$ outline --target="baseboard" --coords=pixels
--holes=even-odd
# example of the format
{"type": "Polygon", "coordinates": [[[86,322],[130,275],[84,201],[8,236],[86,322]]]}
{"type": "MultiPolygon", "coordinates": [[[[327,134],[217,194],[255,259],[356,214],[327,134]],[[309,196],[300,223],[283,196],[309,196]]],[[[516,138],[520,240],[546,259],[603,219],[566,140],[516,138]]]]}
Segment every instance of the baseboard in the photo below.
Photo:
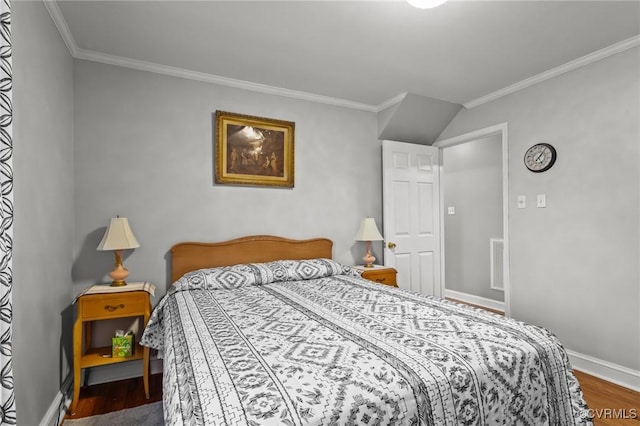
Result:
{"type": "Polygon", "coordinates": [[[444,297],[458,300],[467,303],[503,312],[505,311],[505,303],[491,299],[456,291],[447,289],[444,289],[444,297]]]}
{"type": "Polygon", "coordinates": [[[72,374],[69,374],[63,382],[59,391],[40,422],[39,426],[58,426],[61,424],[65,414],[71,402],[72,387],[73,381],[72,374]]]}
{"type": "MultiPolygon", "coordinates": [[[[103,367],[94,367],[91,369],[100,371],[92,371],[89,377],[88,385],[96,384],[138,377],[142,375],[140,362],[132,362],[114,364],[103,367]]],[[[52,402],[38,426],[59,426],[61,423],[71,404],[73,380],[73,375],[71,374],[64,380],[60,390],[52,402]]],[[[162,359],[150,359],[150,374],[155,374],[162,373],[162,359]]]]}
{"type": "Polygon", "coordinates": [[[570,350],[566,350],[573,368],[577,370],[591,375],[615,384],[640,392],[640,371],[635,370],[593,357],[570,350]]]}

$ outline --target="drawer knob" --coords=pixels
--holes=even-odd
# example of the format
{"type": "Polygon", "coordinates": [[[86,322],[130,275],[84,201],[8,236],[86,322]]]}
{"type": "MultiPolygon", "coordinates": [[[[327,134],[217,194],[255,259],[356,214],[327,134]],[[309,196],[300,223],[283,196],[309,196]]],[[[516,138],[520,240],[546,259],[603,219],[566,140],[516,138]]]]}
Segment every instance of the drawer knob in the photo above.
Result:
{"type": "Polygon", "coordinates": [[[377,277],[376,282],[380,283],[384,283],[386,280],[386,278],[382,277],[384,278],[378,278],[377,277]]]}
{"type": "Polygon", "coordinates": [[[117,305],[106,305],[105,304],[104,309],[110,312],[112,312],[118,309],[124,308],[125,306],[124,304],[121,304],[117,305]]]}

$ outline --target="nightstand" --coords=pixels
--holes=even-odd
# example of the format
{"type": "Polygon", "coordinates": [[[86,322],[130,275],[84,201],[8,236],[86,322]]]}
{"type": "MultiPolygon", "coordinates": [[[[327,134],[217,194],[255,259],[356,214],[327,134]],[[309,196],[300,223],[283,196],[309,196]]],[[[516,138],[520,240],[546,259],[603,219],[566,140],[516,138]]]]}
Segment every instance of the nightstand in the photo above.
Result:
{"type": "Polygon", "coordinates": [[[143,329],[147,323],[151,314],[150,294],[146,291],[131,291],[131,284],[123,287],[110,287],[106,285],[96,285],[90,288],[88,293],[80,295],[75,302],[77,306],[76,315],[73,330],[74,386],[73,391],[73,398],[70,410],[73,414],[77,406],[80,389],[82,369],[92,367],[143,359],[143,377],[145,394],[147,399],[149,398],[149,348],[136,344],[132,355],[127,357],[111,357],[112,347],[110,346],[91,348],[91,330],[93,321],[106,320],[127,317],[144,317],[143,329]]]}
{"type": "Polygon", "coordinates": [[[396,276],[397,272],[394,268],[380,265],[373,265],[373,267],[365,267],[362,265],[358,265],[353,267],[355,269],[362,272],[362,277],[371,281],[395,287],[399,287],[397,285],[396,276]]]}

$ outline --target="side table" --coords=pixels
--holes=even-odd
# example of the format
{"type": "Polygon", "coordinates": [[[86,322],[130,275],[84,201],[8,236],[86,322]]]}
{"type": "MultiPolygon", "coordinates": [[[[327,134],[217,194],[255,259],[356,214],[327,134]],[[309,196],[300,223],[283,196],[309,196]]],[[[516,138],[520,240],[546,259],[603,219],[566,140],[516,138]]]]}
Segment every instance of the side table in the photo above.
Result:
{"type": "Polygon", "coordinates": [[[143,377],[145,393],[147,400],[150,396],[149,391],[149,348],[136,343],[133,355],[126,357],[111,357],[112,346],[96,347],[91,347],[91,334],[93,321],[106,320],[127,317],[143,317],[143,328],[147,323],[151,314],[150,294],[146,291],[131,291],[124,286],[115,291],[113,287],[109,293],[81,294],[76,301],[77,308],[73,331],[74,384],[71,412],[75,412],[77,406],[80,390],[82,368],[86,368],[143,359],[143,377]]]}
{"type": "Polygon", "coordinates": [[[358,265],[353,267],[355,269],[362,272],[361,276],[366,279],[382,284],[397,287],[397,283],[396,276],[397,272],[394,268],[385,266],[377,265],[373,265],[373,267],[366,267],[362,265],[358,265]]]}

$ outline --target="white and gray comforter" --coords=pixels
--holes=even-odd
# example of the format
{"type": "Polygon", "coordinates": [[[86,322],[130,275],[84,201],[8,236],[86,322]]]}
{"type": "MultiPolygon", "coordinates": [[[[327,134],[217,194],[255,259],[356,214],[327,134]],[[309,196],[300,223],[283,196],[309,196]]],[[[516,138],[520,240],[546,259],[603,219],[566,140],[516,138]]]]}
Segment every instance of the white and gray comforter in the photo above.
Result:
{"type": "Polygon", "coordinates": [[[193,271],[177,281],[155,309],[140,343],[157,349],[164,360],[164,412],[166,424],[209,425],[479,425],[558,425],[591,424],[586,405],[561,343],[547,330],[473,308],[366,281],[348,268],[326,258],[306,261],[284,261],[193,271]]]}

